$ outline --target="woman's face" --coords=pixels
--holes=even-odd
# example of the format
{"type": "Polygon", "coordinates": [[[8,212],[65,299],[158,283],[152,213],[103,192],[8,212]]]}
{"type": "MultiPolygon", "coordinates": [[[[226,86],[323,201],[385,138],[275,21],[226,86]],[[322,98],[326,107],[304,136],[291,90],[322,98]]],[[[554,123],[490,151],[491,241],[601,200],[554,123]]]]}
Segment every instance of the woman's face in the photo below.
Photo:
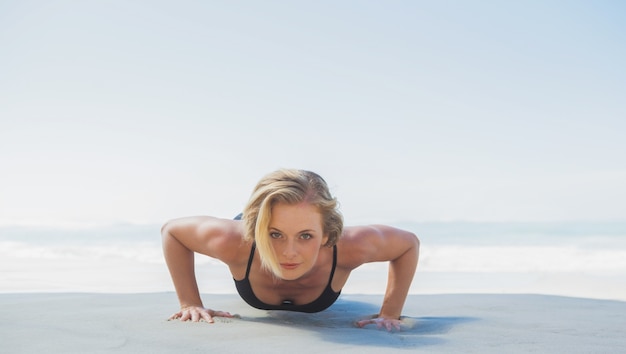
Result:
{"type": "Polygon", "coordinates": [[[322,217],[317,207],[307,203],[293,204],[278,203],[272,207],[272,212],[269,227],[269,234],[272,246],[280,264],[283,280],[295,280],[308,273],[316,263],[320,248],[327,242],[327,236],[323,234],[322,217]]]}

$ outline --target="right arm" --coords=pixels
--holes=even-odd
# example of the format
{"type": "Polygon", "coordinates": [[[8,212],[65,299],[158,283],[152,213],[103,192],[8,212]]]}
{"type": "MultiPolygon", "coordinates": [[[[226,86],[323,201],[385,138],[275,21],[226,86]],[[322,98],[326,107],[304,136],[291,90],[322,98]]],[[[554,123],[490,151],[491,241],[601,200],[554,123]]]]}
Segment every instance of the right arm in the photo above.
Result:
{"type": "Polygon", "coordinates": [[[219,259],[228,264],[237,260],[237,252],[241,243],[241,235],[238,223],[231,220],[220,219],[209,217],[188,217],[169,221],[161,229],[164,256],[176,290],[181,310],[169,318],[174,319],[198,321],[202,319],[212,324],[214,316],[232,317],[230,313],[205,309],[201,300],[195,275],[194,258],[195,252],[219,259]],[[233,242],[238,242],[233,248],[233,242]]]}

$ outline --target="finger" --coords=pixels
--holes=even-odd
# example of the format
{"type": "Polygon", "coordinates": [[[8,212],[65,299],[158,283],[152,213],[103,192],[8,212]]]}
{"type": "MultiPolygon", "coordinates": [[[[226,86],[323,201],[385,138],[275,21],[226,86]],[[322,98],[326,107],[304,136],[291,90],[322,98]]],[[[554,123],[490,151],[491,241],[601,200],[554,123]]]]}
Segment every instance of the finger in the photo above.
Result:
{"type": "Polygon", "coordinates": [[[362,328],[368,324],[372,323],[371,320],[358,320],[360,321],[356,321],[355,323],[357,327],[362,328]]]}
{"type": "Polygon", "coordinates": [[[362,328],[370,324],[376,324],[377,328],[380,329],[383,325],[383,323],[381,319],[379,318],[369,318],[371,319],[366,319],[360,320],[354,323],[359,327],[362,328]]]}
{"type": "Polygon", "coordinates": [[[217,317],[226,317],[230,318],[234,317],[233,315],[228,312],[220,311],[214,311],[212,315],[212,316],[217,317]]]}
{"type": "Polygon", "coordinates": [[[387,321],[385,322],[385,326],[387,330],[387,331],[391,332],[392,330],[392,323],[387,321]]]}
{"type": "Polygon", "coordinates": [[[180,321],[188,321],[191,317],[191,315],[189,311],[186,311],[182,312],[180,317],[180,321]]]}
{"type": "Polygon", "coordinates": [[[194,312],[191,312],[191,318],[192,322],[198,322],[200,318],[200,314],[196,311],[192,311],[194,312]]]}
{"type": "Polygon", "coordinates": [[[401,324],[400,326],[401,322],[399,320],[398,322],[394,322],[394,326],[397,331],[401,331],[401,324]]]}
{"type": "Polygon", "coordinates": [[[213,317],[207,312],[203,312],[201,313],[202,319],[203,319],[208,323],[214,323],[213,317]]]}
{"type": "Polygon", "coordinates": [[[181,314],[182,313],[178,312],[173,314],[168,318],[168,321],[177,319],[182,316],[181,315],[181,314]]]}

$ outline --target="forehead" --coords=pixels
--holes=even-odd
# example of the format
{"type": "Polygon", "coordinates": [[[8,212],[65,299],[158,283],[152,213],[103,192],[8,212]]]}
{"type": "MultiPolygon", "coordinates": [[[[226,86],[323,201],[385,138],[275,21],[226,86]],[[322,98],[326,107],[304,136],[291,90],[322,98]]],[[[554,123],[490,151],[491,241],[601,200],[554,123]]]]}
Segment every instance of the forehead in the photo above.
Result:
{"type": "Polygon", "coordinates": [[[277,227],[281,226],[285,227],[289,226],[299,228],[320,228],[321,226],[322,217],[317,207],[308,203],[291,204],[277,203],[272,208],[270,226],[277,227]]]}

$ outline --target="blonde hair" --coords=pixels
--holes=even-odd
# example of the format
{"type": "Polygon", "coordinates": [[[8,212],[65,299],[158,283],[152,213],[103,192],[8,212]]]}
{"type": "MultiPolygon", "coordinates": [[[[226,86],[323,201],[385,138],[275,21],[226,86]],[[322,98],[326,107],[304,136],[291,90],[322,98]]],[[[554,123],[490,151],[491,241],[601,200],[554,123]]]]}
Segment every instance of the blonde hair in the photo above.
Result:
{"type": "Polygon", "coordinates": [[[327,185],[323,178],[314,172],[292,169],[281,169],[267,175],[258,182],[244,210],[242,219],[245,226],[245,233],[244,238],[248,241],[255,241],[261,259],[262,267],[270,271],[276,276],[281,277],[280,264],[272,247],[269,232],[269,226],[272,208],[276,203],[296,204],[304,202],[317,207],[322,217],[323,231],[328,238],[324,246],[331,247],[336,244],[343,230],[343,218],[338,209],[338,202],[331,194],[327,185]]]}

